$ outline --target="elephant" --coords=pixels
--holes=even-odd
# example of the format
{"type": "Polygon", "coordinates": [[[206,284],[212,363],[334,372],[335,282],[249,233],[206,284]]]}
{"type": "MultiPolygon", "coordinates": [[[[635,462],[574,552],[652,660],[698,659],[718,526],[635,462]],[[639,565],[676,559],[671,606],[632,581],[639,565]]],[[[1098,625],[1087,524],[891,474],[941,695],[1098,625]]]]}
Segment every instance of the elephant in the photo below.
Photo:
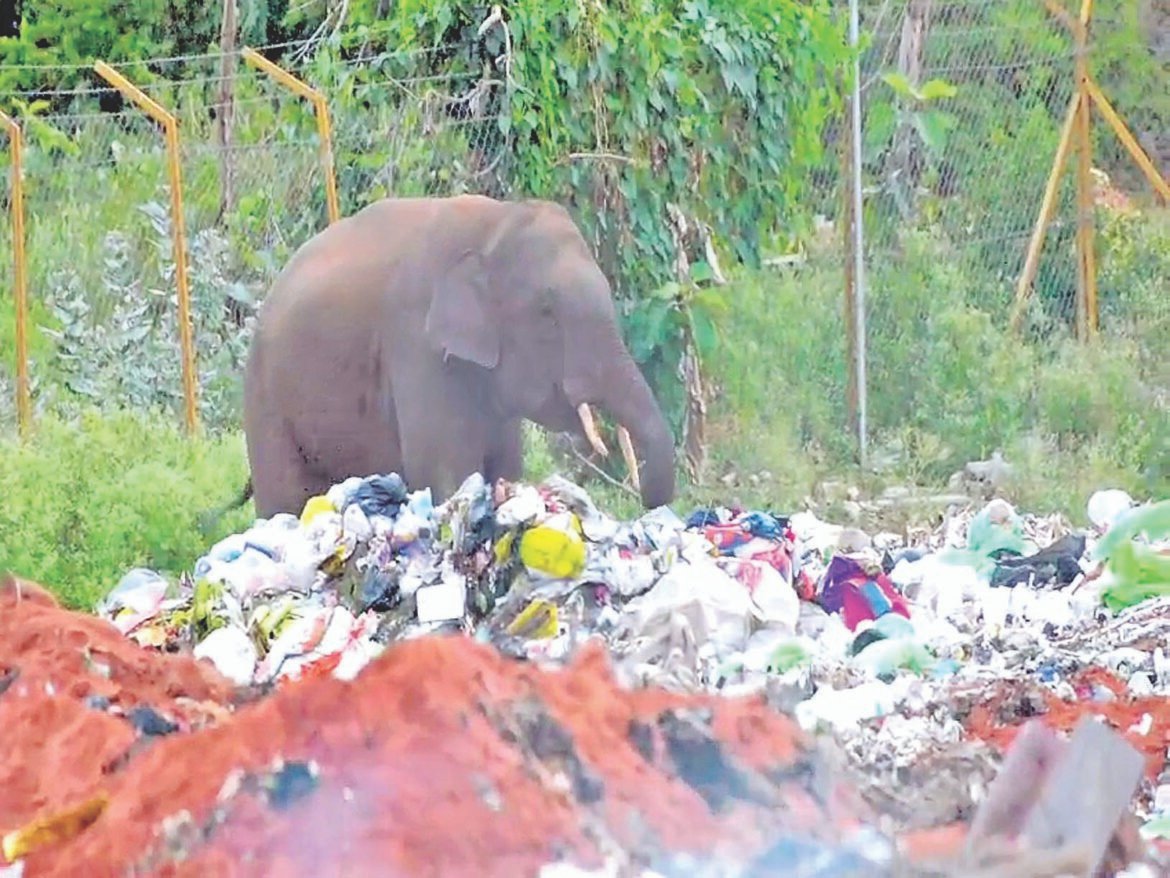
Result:
{"type": "Polygon", "coordinates": [[[599,454],[608,454],[593,421],[593,406],[610,413],[618,423],[618,440],[644,507],[668,505],[675,492],[675,448],[669,425],[649,386],[621,338],[610,286],[568,210],[546,199],[502,200],[475,193],[447,197],[383,197],[326,227],[297,248],[258,308],[244,370],[244,428],[252,494],[259,517],[299,512],[308,498],[349,477],[398,472],[412,489],[429,487],[437,504],[450,496],[476,471],[490,483],[523,477],[522,422],[528,419],[552,431],[582,434],[599,454]]]}

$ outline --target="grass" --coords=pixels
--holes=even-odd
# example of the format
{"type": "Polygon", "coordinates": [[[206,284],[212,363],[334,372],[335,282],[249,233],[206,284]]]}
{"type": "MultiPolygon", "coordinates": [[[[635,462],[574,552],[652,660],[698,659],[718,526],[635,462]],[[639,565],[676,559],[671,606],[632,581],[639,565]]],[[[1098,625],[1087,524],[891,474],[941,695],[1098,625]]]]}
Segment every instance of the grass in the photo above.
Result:
{"type": "Polygon", "coordinates": [[[27,445],[9,437],[0,448],[0,483],[3,487],[3,502],[0,506],[0,567],[39,581],[54,589],[68,606],[90,608],[132,567],[145,566],[175,575],[188,568],[214,539],[246,526],[251,516],[246,508],[224,517],[216,531],[205,536],[198,527],[199,515],[228,503],[246,479],[246,462],[240,435],[188,442],[174,421],[155,414],[124,413],[110,416],[90,413],[70,424],[48,416],[38,422],[34,438],[27,445]]]}

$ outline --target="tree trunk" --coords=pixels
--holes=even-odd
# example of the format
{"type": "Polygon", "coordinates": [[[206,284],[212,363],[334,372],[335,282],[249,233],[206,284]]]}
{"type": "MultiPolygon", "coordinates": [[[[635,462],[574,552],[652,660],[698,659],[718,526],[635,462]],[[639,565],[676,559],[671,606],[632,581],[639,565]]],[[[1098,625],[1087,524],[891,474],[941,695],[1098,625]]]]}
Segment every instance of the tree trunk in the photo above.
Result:
{"type": "MultiPolygon", "coordinates": [[[[914,87],[922,85],[925,46],[931,10],[931,0],[909,0],[903,20],[898,53],[898,69],[914,87]]],[[[903,122],[896,133],[887,173],[895,191],[903,194],[904,202],[902,206],[904,212],[911,214],[923,167],[922,146],[915,141],[913,127],[907,122],[903,122]]]]}

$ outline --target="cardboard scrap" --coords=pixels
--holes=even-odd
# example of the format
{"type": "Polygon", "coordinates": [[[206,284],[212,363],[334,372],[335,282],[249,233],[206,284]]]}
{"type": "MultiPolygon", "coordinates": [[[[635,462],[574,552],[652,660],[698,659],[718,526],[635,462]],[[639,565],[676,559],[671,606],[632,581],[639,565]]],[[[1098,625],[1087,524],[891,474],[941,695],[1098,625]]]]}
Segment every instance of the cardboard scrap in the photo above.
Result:
{"type": "Polygon", "coordinates": [[[1029,816],[1023,836],[1031,847],[1053,849],[1072,842],[1082,845],[1090,852],[1090,868],[1085,874],[1090,876],[1098,870],[1120,822],[1141,780],[1144,763],[1142,755],[1119,734],[1102,723],[1085,716],[1077,725],[1066,749],[1065,755],[1054,768],[1029,816]]]}
{"type": "MultiPolygon", "coordinates": [[[[1037,720],[1023,727],[972,823],[963,858],[968,867],[985,868],[989,859],[1009,854],[1008,842],[1016,857],[1026,852],[1030,874],[1063,874],[1089,877],[1098,873],[1118,836],[1123,818],[1142,777],[1144,758],[1124,737],[1096,719],[1083,716],[1067,743],[1037,720]],[[1052,861],[1046,869],[1040,861],[1052,861]]],[[[1016,874],[1016,870],[1001,863],[996,874],[1016,874]]]]}

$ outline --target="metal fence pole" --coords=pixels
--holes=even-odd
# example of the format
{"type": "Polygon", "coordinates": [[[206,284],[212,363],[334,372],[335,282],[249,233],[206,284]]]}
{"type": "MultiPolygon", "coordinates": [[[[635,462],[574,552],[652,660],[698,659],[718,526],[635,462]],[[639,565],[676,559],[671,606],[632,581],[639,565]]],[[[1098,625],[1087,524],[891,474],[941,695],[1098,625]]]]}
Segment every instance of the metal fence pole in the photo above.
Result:
{"type": "Polygon", "coordinates": [[[321,161],[325,178],[327,208],[330,223],[336,223],[340,218],[339,200],[335,174],[332,144],[331,122],[327,100],[323,94],[264,57],[250,47],[246,47],[241,54],[249,65],[264,72],[286,88],[313,103],[320,142],[321,161]]]}
{"type": "Polygon", "coordinates": [[[192,435],[197,431],[198,423],[195,360],[190,309],[190,293],[186,259],[185,228],[182,199],[178,125],[174,116],[105,62],[97,61],[94,69],[104,79],[130,99],[165,129],[172,208],[172,234],[178,297],[180,343],[182,358],[182,373],[185,401],[185,420],[188,433],[192,435]]]}
{"type": "Polygon", "coordinates": [[[853,84],[851,106],[852,148],[852,189],[853,201],[852,220],[853,232],[855,325],[856,329],[856,357],[857,419],[859,463],[863,469],[867,463],[866,329],[865,314],[866,289],[864,270],[864,219],[862,209],[862,186],[861,69],[859,51],[859,0],[850,0],[850,44],[854,52],[853,84]]]}
{"type": "Polygon", "coordinates": [[[1078,262],[1078,330],[1083,340],[1095,335],[1098,329],[1098,312],[1095,253],[1094,248],[1094,206],[1092,175],[1091,106],[1088,90],[1088,34],[1093,8],[1093,0],[1083,0],[1080,15],[1075,31],[1076,43],[1076,88],[1079,98],[1076,126],[1077,152],[1077,184],[1078,224],[1076,237],[1078,262]]]}
{"type": "Polygon", "coordinates": [[[10,207],[13,240],[15,328],[18,426],[22,437],[27,437],[31,426],[31,401],[27,343],[27,331],[28,309],[22,171],[23,139],[21,127],[14,119],[0,111],[0,119],[7,131],[10,145],[12,178],[10,207]]]}

